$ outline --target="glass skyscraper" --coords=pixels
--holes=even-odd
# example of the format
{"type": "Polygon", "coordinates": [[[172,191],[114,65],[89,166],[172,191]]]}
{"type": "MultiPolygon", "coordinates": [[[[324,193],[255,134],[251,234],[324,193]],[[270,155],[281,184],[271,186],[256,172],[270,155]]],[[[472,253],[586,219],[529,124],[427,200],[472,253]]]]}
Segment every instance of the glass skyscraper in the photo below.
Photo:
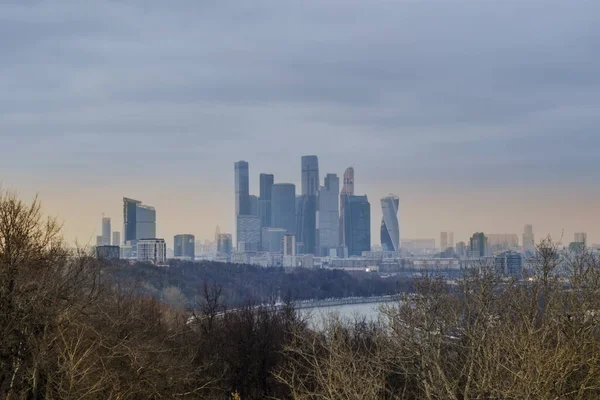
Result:
{"type": "Polygon", "coordinates": [[[298,200],[296,209],[297,217],[297,229],[296,233],[298,242],[302,243],[305,254],[315,254],[316,248],[316,229],[317,195],[319,188],[319,169],[317,156],[313,155],[308,155],[301,158],[301,166],[302,194],[298,200]]]}
{"type": "Polygon", "coordinates": [[[259,207],[259,215],[261,218],[261,224],[262,228],[271,226],[271,215],[272,193],[272,189],[274,182],[274,175],[270,174],[260,173],[260,184],[259,207]]]}
{"type": "Polygon", "coordinates": [[[363,251],[370,251],[371,247],[370,220],[370,205],[367,196],[346,195],[344,198],[344,211],[343,218],[345,242],[349,256],[360,256],[363,251]]]}
{"type": "Polygon", "coordinates": [[[123,197],[124,206],[124,210],[123,214],[124,218],[124,242],[127,244],[136,244],[138,240],[143,239],[156,238],[156,212],[154,207],[146,206],[140,201],[123,197]]]}
{"type": "Polygon", "coordinates": [[[294,184],[282,183],[272,185],[271,216],[271,227],[284,229],[291,234],[296,234],[296,190],[294,184]]]}
{"type": "Polygon", "coordinates": [[[351,166],[345,170],[343,178],[343,185],[340,194],[340,214],[339,231],[340,245],[346,245],[345,237],[344,218],[344,213],[345,197],[350,195],[354,195],[354,170],[351,166]]]}
{"type": "Polygon", "coordinates": [[[382,214],[381,229],[381,244],[384,251],[399,251],[400,241],[400,234],[398,216],[399,198],[394,195],[390,195],[381,199],[382,214]]]}
{"type": "Polygon", "coordinates": [[[174,236],[174,256],[177,258],[181,257],[184,258],[189,258],[194,261],[195,255],[195,239],[194,235],[188,234],[181,234],[174,236]]]}
{"type": "Polygon", "coordinates": [[[337,249],[340,243],[339,234],[339,205],[338,200],[340,188],[338,175],[332,174],[327,174],[324,182],[324,186],[319,189],[318,197],[317,222],[317,241],[318,245],[317,253],[321,256],[328,256],[331,249],[337,249]]]}
{"type": "Polygon", "coordinates": [[[249,189],[249,164],[245,161],[239,161],[234,163],[235,197],[236,216],[239,215],[251,215],[251,207],[249,189]]]}

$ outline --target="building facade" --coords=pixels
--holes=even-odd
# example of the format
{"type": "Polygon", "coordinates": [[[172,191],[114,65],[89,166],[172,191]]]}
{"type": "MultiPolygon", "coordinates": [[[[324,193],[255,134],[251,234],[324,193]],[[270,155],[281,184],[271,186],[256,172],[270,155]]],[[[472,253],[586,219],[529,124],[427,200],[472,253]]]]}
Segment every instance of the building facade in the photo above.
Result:
{"type": "Polygon", "coordinates": [[[475,233],[470,240],[470,244],[469,248],[470,252],[469,256],[475,258],[479,258],[486,257],[488,253],[488,247],[487,238],[484,233],[475,233]]]}
{"type": "Polygon", "coordinates": [[[124,243],[135,245],[140,239],[152,238],[156,237],[156,212],[154,207],[146,206],[140,201],[127,198],[123,198],[124,206],[124,243]]]}
{"type": "Polygon", "coordinates": [[[183,258],[193,260],[195,259],[195,239],[194,235],[187,234],[174,235],[174,258],[183,258]]]}
{"type": "Polygon", "coordinates": [[[249,189],[249,164],[245,161],[239,161],[234,163],[234,174],[235,196],[235,215],[251,215],[251,209],[249,189]]]}
{"type": "Polygon", "coordinates": [[[317,219],[317,255],[322,256],[329,256],[332,249],[337,249],[340,243],[339,232],[339,205],[338,201],[340,188],[340,184],[338,176],[334,174],[327,174],[324,181],[324,185],[319,190],[318,196],[317,219]]]}
{"type": "Polygon", "coordinates": [[[259,177],[260,183],[259,211],[259,215],[261,218],[261,227],[271,227],[271,220],[272,188],[274,184],[274,174],[269,174],[261,173],[259,177]]]}
{"type": "Polygon", "coordinates": [[[524,230],[522,241],[523,245],[523,250],[524,254],[529,255],[530,255],[534,254],[535,250],[535,236],[534,234],[532,225],[525,225],[524,230]]]}
{"type": "Polygon", "coordinates": [[[166,263],[167,258],[166,253],[167,249],[165,240],[157,238],[147,238],[138,240],[137,245],[137,261],[142,262],[148,262],[156,264],[162,264],[166,263]]]}
{"type": "Polygon", "coordinates": [[[261,228],[260,224],[261,222],[260,217],[251,215],[238,215],[236,222],[237,230],[236,234],[237,242],[237,251],[251,252],[252,251],[258,251],[261,243],[261,228]]]}
{"type": "Polygon", "coordinates": [[[102,220],[102,241],[104,246],[110,246],[111,244],[111,218],[107,217],[103,217],[102,220]]]}
{"type": "Polygon", "coordinates": [[[388,196],[381,199],[382,216],[381,227],[381,243],[383,251],[389,251],[398,252],[400,249],[400,230],[398,218],[399,197],[391,194],[388,196]]]}
{"type": "Polygon", "coordinates": [[[276,253],[282,253],[282,241],[284,236],[287,235],[287,230],[280,228],[276,228],[266,227],[262,229],[262,244],[261,249],[263,252],[276,253]]]}
{"type": "Polygon", "coordinates": [[[340,194],[340,217],[339,228],[340,248],[345,248],[346,246],[345,234],[344,219],[344,213],[345,197],[347,196],[354,195],[354,167],[350,167],[345,170],[343,177],[343,185],[340,194]]]}
{"type": "Polygon", "coordinates": [[[370,251],[371,247],[370,210],[370,204],[366,195],[365,196],[347,195],[344,202],[344,226],[345,244],[348,249],[348,256],[360,256],[363,251],[370,251]]]}
{"type": "Polygon", "coordinates": [[[279,183],[272,186],[271,217],[271,227],[285,229],[290,234],[296,234],[296,190],[295,185],[286,183],[279,183]]]}
{"type": "Polygon", "coordinates": [[[119,259],[121,255],[120,252],[120,247],[115,245],[104,245],[96,247],[96,256],[98,259],[111,260],[115,260],[119,259]]]}
{"type": "Polygon", "coordinates": [[[122,244],[121,241],[121,237],[120,232],[116,231],[112,233],[112,245],[116,246],[120,246],[122,244]]]}
{"type": "Polygon", "coordinates": [[[229,258],[231,255],[233,248],[233,244],[232,235],[230,234],[222,233],[224,234],[219,234],[218,239],[217,251],[218,255],[222,255],[229,258]]]}

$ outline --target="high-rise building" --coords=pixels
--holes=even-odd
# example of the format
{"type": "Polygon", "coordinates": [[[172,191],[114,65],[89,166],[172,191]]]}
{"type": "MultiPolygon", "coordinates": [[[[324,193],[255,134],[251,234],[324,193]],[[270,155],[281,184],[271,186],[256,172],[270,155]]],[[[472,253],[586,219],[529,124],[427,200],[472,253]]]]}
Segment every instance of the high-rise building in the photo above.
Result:
{"type": "Polygon", "coordinates": [[[532,225],[525,225],[524,229],[523,238],[523,252],[527,255],[532,255],[535,251],[535,236],[534,234],[532,225]]]}
{"type": "Polygon", "coordinates": [[[255,195],[251,195],[249,196],[250,202],[250,215],[257,216],[259,216],[259,198],[255,195]]]}
{"type": "Polygon", "coordinates": [[[475,233],[470,240],[470,244],[469,248],[470,252],[470,257],[478,258],[487,256],[488,245],[487,238],[484,233],[475,233]]]}
{"type": "Polygon", "coordinates": [[[120,247],[112,245],[104,245],[96,247],[96,256],[98,259],[111,260],[118,260],[120,257],[120,247]]]}
{"type": "Polygon", "coordinates": [[[367,196],[346,195],[344,199],[344,216],[345,244],[348,249],[348,256],[360,256],[362,252],[371,250],[370,207],[367,196]]]}
{"type": "Polygon", "coordinates": [[[340,247],[343,248],[346,246],[344,222],[344,211],[345,197],[350,195],[354,195],[354,167],[350,167],[345,170],[343,178],[343,185],[340,194],[340,221],[339,226],[340,234],[339,233],[340,240],[340,247]]]}
{"type": "Polygon", "coordinates": [[[237,244],[237,251],[246,252],[258,251],[261,243],[261,234],[260,217],[251,215],[238,215],[236,224],[237,228],[236,236],[237,244]]]}
{"type": "Polygon", "coordinates": [[[523,261],[522,256],[517,252],[511,251],[507,251],[499,254],[494,257],[494,263],[496,271],[500,275],[518,278],[522,277],[523,261]]]}
{"type": "Polygon", "coordinates": [[[454,246],[454,236],[453,232],[449,231],[445,232],[441,232],[440,237],[440,247],[442,251],[443,251],[449,248],[453,248],[454,246]]]}
{"type": "Polygon", "coordinates": [[[281,247],[283,238],[287,233],[286,229],[278,228],[264,227],[266,228],[262,228],[262,251],[272,253],[281,253],[282,251],[281,247]]]}
{"type": "Polygon", "coordinates": [[[124,207],[124,230],[123,228],[125,244],[136,244],[139,239],[156,238],[156,212],[153,207],[142,205],[141,201],[131,199],[123,197],[124,207]]]}
{"type": "Polygon", "coordinates": [[[220,233],[221,235],[220,227],[221,226],[217,225],[215,230],[215,234],[214,239],[215,244],[218,244],[220,233]]]}
{"type": "Polygon", "coordinates": [[[466,243],[461,241],[462,242],[458,242],[455,247],[455,253],[458,258],[463,258],[467,256],[467,248],[466,243]]]}
{"type": "Polygon", "coordinates": [[[317,156],[313,155],[306,156],[302,156],[301,161],[302,185],[302,195],[312,195],[316,196],[319,188],[319,173],[318,160],[317,156]]]}
{"type": "Polygon", "coordinates": [[[112,233],[112,245],[116,246],[120,246],[122,244],[121,241],[121,237],[120,232],[116,231],[112,233]]]}
{"type": "Polygon", "coordinates": [[[400,231],[398,217],[399,201],[399,197],[391,194],[388,196],[381,199],[382,214],[381,229],[381,244],[384,251],[389,251],[398,252],[400,248],[400,231]]]}
{"type": "Polygon", "coordinates": [[[296,239],[295,235],[285,235],[282,239],[282,243],[281,245],[283,257],[283,267],[297,267],[296,258],[297,253],[296,244],[296,239]]]}
{"type": "Polygon", "coordinates": [[[174,258],[184,258],[194,260],[195,258],[195,239],[194,235],[188,234],[182,234],[174,236],[174,258]]]}
{"type": "Polygon", "coordinates": [[[296,192],[295,185],[286,183],[279,183],[272,186],[271,215],[271,227],[285,229],[290,234],[296,234],[296,192]]]}
{"type": "Polygon", "coordinates": [[[166,255],[167,247],[164,239],[154,238],[146,238],[138,240],[137,245],[137,261],[142,262],[149,262],[157,264],[165,264],[167,256],[166,255]]]}
{"type": "Polygon", "coordinates": [[[314,195],[302,195],[297,198],[296,207],[297,218],[296,231],[297,240],[303,245],[303,252],[307,254],[314,254],[316,249],[316,223],[317,197],[314,195]]]}
{"type": "Polygon", "coordinates": [[[324,185],[319,189],[318,196],[317,219],[317,238],[318,248],[317,253],[321,256],[329,256],[332,249],[337,249],[340,241],[339,236],[339,205],[338,200],[340,187],[339,182],[339,177],[335,174],[327,174],[324,181],[324,185]]]}
{"type": "Polygon", "coordinates": [[[235,215],[251,215],[251,207],[249,189],[249,164],[245,161],[239,161],[234,163],[235,197],[235,215]]]}
{"type": "Polygon", "coordinates": [[[574,241],[575,243],[579,243],[583,245],[583,247],[586,247],[587,245],[587,233],[583,232],[578,232],[574,234],[574,241]]]}
{"type": "Polygon", "coordinates": [[[110,246],[111,242],[111,218],[107,217],[103,217],[102,220],[102,242],[104,246],[110,246]]]}
{"type": "Polygon", "coordinates": [[[260,186],[259,209],[259,215],[261,218],[261,224],[262,228],[271,226],[271,215],[272,193],[272,188],[274,184],[274,175],[272,174],[261,173],[259,178],[260,180],[260,186]]]}
{"type": "Polygon", "coordinates": [[[223,255],[227,257],[231,256],[233,244],[232,240],[232,236],[231,234],[227,234],[223,233],[225,234],[219,234],[218,241],[217,252],[219,255],[223,255]]]}

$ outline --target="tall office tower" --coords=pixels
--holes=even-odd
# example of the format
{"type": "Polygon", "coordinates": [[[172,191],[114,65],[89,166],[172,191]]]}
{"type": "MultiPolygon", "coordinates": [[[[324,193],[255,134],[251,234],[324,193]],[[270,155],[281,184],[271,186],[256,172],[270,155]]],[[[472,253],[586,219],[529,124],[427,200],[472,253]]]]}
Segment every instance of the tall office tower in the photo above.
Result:
{"type": "Polygon", "coordinates": [[[319,188],[319,173],[318,160],[317,156],[311,155],[307,156],[302,156],[301,161],[302,187],[302,195],[316,195],[319,188]]]}
{"type": "Polygon", "coordinates": [[[381,234],[381,244],[384,251],[391,251],[398,252],[400,248],[400,231],[398,217],[399,201],[399,197],[392,194],[381,199],[382,214],[381,229],[380,236],[381,234]]]}
{"type": "Polygon", "coordinates": [[[137,261],[144,262],[150,262],[158,264],[164,264],[166,261],[166,244],[164,239],[153,238],[151,239],[142,239],[138,240],[137,245],[137,261]]]}
{"type": "Polygon", "coordinates": [[[296,245],[296,235],[285,235],[282,239],[282,243],[281,245],[283,257],[283,267],[293,267],[297,266],[296,261],[296,256],[297,252],[296,245]]]}
{"type": "Polygon", "coordinates": [[[451,231],[449,231],[448,234],[448,247],[452,247],[453,248],[455,243],[454,242],[454,233],[451,231]]]}
{"type": "Polygon", "coordinates": [[[234,163],[235,185],[235,205],[236,209],[235,211],[236,215],[251,215],[251,209],[249,189],[249,164],[245,161],[239,161],[234,163]]]}
{"type": "Polygon", "coordinates": [[[467,253],[467,248],[466,243],[461,241],[462,242],[458,242],[455,247],[455,254],[456,254],[458,258],[462,258],[466,257],[467,253]]]}
{"type": "Polygon", "coordinates": [[[324,186],[319,189],[318,197],[317,218],[317,238],[318,248],[317,253],[321,256],[329,256],[332,249],[336,249],[339,245],[339,205],[338,200],[340,188],[339,179],[336,174],[327,174],[324,181],[324,186]]]}
{"type": "Polygon", "coordinates": [[[487,238],[484,233],[475,233],[470,240],[470,244],[469,248],[470,252],[470,256],[475,258],[484,257],[487,255],[487,249],[488,247],[487,238]]]}
{"type": "Polygon", "coordinates": [[[316,227],[317,196],[313,195],[303,195],[298,197],[296,205],[297,220],[296,231],[297,241],[303,245],[303,252],[306,254],[314,254],[316,249],[316,227]]]}
{"type": "Polygon", "coordinates": [[[237,250],[243,252],[253,252],[259,250],[261,242],[261,234],[260,219],[258,216],[248,215],[238,215],[236,219],[237,233],[236,231],[237,250]]]}
{"type": "Polygon", "coordinates": [[[272,186],[271,215],[271,227],[285,229],[290,234],[296,234],[296,193],[295,184],[279,183],[272,186]]]}
{"type": "Polygon", "coordinates": [[[535,238],[532,225],[525,225],[524,229],[523,238],[523,252],[527,255],[532,255],[535,251],[535,238]]]}
{"type": "Polygon", "coordinates": [[[346,245],[345,237],[344,220],[344,211],[345,197],[349,195],[354,195],[354,171],[353,167],[350,167],[345,170],[343,178],[343,185],[340,194],[340,213],[339,232],[340,244],[342,247],[346,245]]]}
{"type": "Polygon", "coordinates": [[[227,256],[227,257],[231,255],[232,251],[233,243],[231,234],[219,234],[218,240],[217,253],[221,255],[227,256]]]}
{"type": "Polygon", "coordinates": [[[345,245],[348,249],[348,256],[361,256],[362,252],[371,250],[370,205],[367,196],[346,195],[344,199],[344,215],[345,245]]]}
{"type": "Polygon", "coordinates": [[[221,226],[217,225],[215,230],[214,241],[217,245],[218,244],[220,232],[220,227],[221,226]]]}
{"type": "Polygon", "coordinates": [[[251,195],[249,196],[250,202],[250,215],[257,216],[259,216],[259,198],[255,195],[251,195]]]}
{"type": "Polygon", "coordinates": [[[260,173],[260,186],[259,209],[259,215],[261,218],[261,224],[262,228],[271,226],[271,215],[272,193],[272,189],[274,182],[274,175],[270,174],[260,173]]]}
{"type": "Polygon", "coordinates": [[[115,246],[120,246],[121,244],[121,237],[120,232],[116,231],[112,233],[112,245],[115,246]]]}
{"type": "Polygon", "coordinates": [[[441,232],[440,237],[440,247],[442,251],[446,250],[448,247],[448,232],[441,232]]]}
{"type": "Polygon", "coordinates": [[[142,205],[141,201],[131,199],[123,197],[124,206],[124,210],[123,214],[124,218],[124,227],[123,231],[124,235],[124,242],[127,244],[136,244],[139,239],[156,238],[156,212],[153,207],[142,205]]]}
{"type": "Polygon", "coordinates": [[[104,246],[109,246],[111,243],[111,218],[107,217],[103,217],[102,220],[102,241],[104,246]]]}
{"type": "Polygon", "coordinates": [[[574,234],[574,242],[582,244],[585,248],[587,245],[587,233],[583,232],[578,232],[574,234]]]}
{"type": "Polygon", "coordinates": [[[184,258],[194,260],[195,258],[195,239],[194,235],[188,234],[182,234],[174,236],[174,258],[184,258]]]}

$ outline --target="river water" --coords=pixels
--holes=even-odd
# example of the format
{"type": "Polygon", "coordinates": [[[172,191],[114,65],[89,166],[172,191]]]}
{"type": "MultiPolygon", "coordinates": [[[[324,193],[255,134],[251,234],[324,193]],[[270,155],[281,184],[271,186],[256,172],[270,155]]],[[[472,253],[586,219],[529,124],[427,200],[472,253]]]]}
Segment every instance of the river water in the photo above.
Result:
{"type": "Polygon", "coordinates": [[[381,306],[385,305],[389,306],[395,304],[392,302],[382,302],[380,303],[373,303],[351,304],[336,306],[310,308],[300,310],[301,315],[308,319],[309,324],[319,327],[323,327],[323,320],[332,315],[336,316],[343,320],[348,320],[352,321],[356,318],[364,319],[368,321],[378,321],[379,318],[382,318],[379,311],[381,306]]]}

